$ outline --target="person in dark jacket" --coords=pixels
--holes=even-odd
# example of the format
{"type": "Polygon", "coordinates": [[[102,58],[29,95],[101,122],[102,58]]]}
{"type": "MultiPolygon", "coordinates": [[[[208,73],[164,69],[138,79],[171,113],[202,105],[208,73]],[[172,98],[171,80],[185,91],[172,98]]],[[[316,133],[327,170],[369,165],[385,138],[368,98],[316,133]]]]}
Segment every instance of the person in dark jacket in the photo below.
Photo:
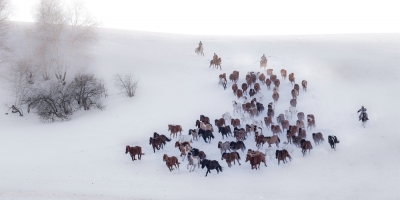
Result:
{"type": "Polygon", "coordinates": [[[361,112],[359,116],[359,122],[361,119],[363,114],[365,114],[366,120],[370,120],[368,118],[368,114],[366,113],[367,109],[366,108],[365,109],[363,105],[361,108],[361,109],[358,110],[358,112],[361,112]]]}

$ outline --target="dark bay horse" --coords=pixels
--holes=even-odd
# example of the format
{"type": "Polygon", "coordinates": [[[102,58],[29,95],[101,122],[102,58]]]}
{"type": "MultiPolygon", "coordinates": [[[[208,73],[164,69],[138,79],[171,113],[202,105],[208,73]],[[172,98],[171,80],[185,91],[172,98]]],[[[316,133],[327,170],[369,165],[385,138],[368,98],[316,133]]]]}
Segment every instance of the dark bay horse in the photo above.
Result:
{"type": "Polygon", "coordinates": [[[210,161],[212,160],[205,159],[201,161],[202,169],[205,167],[207,167],[207,171],[205,176],[207,176],[208,173],[211,173],[211,171],[209,170],[216,169],[217,171],[218,174],[220,170],[222,173],[222,168],[219,164],[218,161],[214,160],[210,161]]]}

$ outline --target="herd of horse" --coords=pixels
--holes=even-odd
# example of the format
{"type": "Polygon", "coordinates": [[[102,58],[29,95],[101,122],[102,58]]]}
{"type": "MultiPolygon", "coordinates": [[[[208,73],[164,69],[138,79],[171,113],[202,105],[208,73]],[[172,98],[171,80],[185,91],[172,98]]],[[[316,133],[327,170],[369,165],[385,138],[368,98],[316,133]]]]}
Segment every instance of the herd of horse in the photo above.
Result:
{"type": "MultiPolygon", "coordinates": [[[[307,140],[307,130],[316,127],[315,118],[313,114],[306,115],[302,112],[297,112],[296,107],[300,90],[300,86],[295,83],[295,78],[294,73],[290,73],[288,78],[292,85],[290,105],[289,109],[285,110],[285,114],[279,114],[276,118],[276,123],[272,122],[275,115],[275,105],[279,99],[279,87],[281,83],[277,76],[273,74],[273,69],[267,69],[266,74],[250,72],[246,75],[245,81],[239,90],[238,83],[239,77],[239,72],[235,71],[228,77],[232,83],[233,94],[239,99],[233,102],[233,115],[238,114],[241,118],[234,118],[227,112],[223,114],[221,118],[214,120],[214,125],[210,124],[210,118],[206,116],[202,115],[195,121],[195,128],[188,131],[188,135],[182,134],[183,130],[181,125],[168,124],[168,130],[170,133],[170,139],[165,135],[154,132],[149,139],[149,145],[151,145],[154,153],[158,150],[162,150],[173,137],[179,139],[175,142],[175,146],[179,151],[183,162],[187,158],[189,172],[194,171],[196,167],[207,168],[206,175],[215,169],[217,173],[222,172],[222,168],[218,161],[207,159],[205,152],[191,146],[202,136],[204,142],[210,144],[214,137],[214,127],[215,125],[223,140],[233,137],[236,141],[219,141],[218,144],[221,154],[221,159],[227,162],[228,167],[232,167],[232,163],[241,165],[240,161],[241,157],[238,150],[245,154],[246,147],[244,142],[254,133],[254,140],[257,150],[248,149],[245,158],[245,162],[249,162],[252,169],[259,169],[262,162],[267,167],[266,161],[268,155],[270,158],[275,157],[279,165],[281,161],[285,164],[293,159],[291,155],[294,151],[291,146],[301,149],[303,157],[313,149],[311,141],[307,140]],[[274,102],[269,103],[267,107],[267,117],[257,121],[257,117],[264,112],[263,97],[261,86],[266,85],[267,90],[271,90],[271,84],[274,84],[272,98],[274,102]],[[268,136],[264,136],[262,132],[265,123],[266,128],[270,128],[272,135],[268,136]],[[287,142],[283,143],[282,149],[278,149],[281,142],[280,136],[286,136],[287,142]],[[297,119],[295,124],[291,125],[288,120],[297,114],[297,119]],[[250,120],[252,124],[240,124],[250,120]],[[266,143],[265,152],[258,151],[263,148],[266,143]],[[238,101],[244,99],[243,105],[238,101]],[[304,120],[308,121],[305,128],[304,120]]],[[[176,156],[169,156],[165,153],[162,158],[169,170],[179,169],[180,162],[176,156]]],[[[136,161],[136,154],[140,161],[143,154],[141,146],[130,147],[126,146],[126,154],[130,154],[132,161],[136,161]]],[[[315,145],[320,145],[325,141],[322,132],[311,133],[315,145]]],[[[332,149],[336,149],[336,145],[339,141],[336,136],[328,135],[328,141],[332,149]]],[[[220,67],[221,59],[214,55],[214,59],[210,61],[210,66],[220,67]]],[[[287,70],[281,69],[281,79],[286,80],[287,74],[287,70]]],[[[307,92],[307,81],[303,79],[302,83],[303,91],[307,92]]],[[[226,83],[226,73],[219,75],[219,79],[226,83]]],[[[260,67],[266,68],[267,61],[260,61],[260,67]]],[[[204,55],[202,49],[203,48],[194,50],[200,55],[204,55]]]]}

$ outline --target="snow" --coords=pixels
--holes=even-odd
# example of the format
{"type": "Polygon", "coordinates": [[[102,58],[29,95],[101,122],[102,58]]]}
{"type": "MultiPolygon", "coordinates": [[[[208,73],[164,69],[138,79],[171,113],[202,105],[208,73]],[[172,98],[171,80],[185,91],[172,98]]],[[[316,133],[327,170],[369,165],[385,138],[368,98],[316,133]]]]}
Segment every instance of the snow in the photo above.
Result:
{"type": "MultiPolygon", "coordinates": [[[[17,114],[0,115],[1,134],[0,145],[0,199],[244,199],[399,199],[400,136],[396,128],[400,85],[399,78],[400,50],[400,34],[365,34],[286,36],[201,36],[100,29],[98,42],[92,53],[92,65],[87,69],[105,80],[110,96],[104,99],[106,110],[79,111],[68,122],[42,123],[33,112],[20,118],[17,114]],[[239,150],[242,165],[235,164],[230,169],[222,158],[216,143],[223,140],[221,134],[214,132],[215,138],[208,145],[201,139],[191,145],[205,152],[208,158],[220,162],[224,172],[217,174],[215,170],[205,178],[206,170],[196,168],[193,173],[186,169],[187,161],[182,162],[174,143],[178,138],[174,138],[165,148],[154,153],[148,142],[154,131],[169,136],[167,124],[181,124],[184,134],[195,127],[195,122],[201,114],[208,116],[212,122],[228,111],[234,118],[240,118],[237,114],[233,116],[232,100],[237,100],[231,89],[232,84],[229,80],[226,91],[218,82],[218,75],[225,72],[228,76],[234,70],[240,71],[239,83],[243,83],[245,74],[250,71],[267,73],[259,65],[258,61],[264,52],[268,59],[268,65],[280,79],[280,68],[295,73],[296,83],[308,80],[308,92],[300,91],[297,104],[297,111],[315,115],[317,128],[307,132],[307,139],[311,141],[314,147],[310,154],[302,155],[301,150],[295,147],[291,163],[277,165],[277,160],[268,158],[266,167],[262,165],[260,170],[251,170],[250,164],[244,162],[245,154],[239,150]],[[113,85],[112,76],[116,74],[133,74],[139,81],[135,98],[127,98],[113,85]],[[181,163],[180,169],[170,172],[162,160],[163,154],[177,156],[181,163]],[[141,161],[133,161],[125,152],[125,145],[142,147],[144,154],[141,161]],[[357,111],[362,105],[366,106],[370,119],[364,129],[358,119],[357,111]],[[222,71],[208,67],[214,52],[222,59],[222,71]],[[326,142],[316,147],[310,135],[315,132],[322,132],[326,142]],[[327,141],[328,135],[336,135],[340,141],[336,151],[332,151],[327,141]],[[193,50],[201,39],[204,46],[205,57],[196,55],[193,50]]],[[[280,97],[275,109],[276,116],[289,108],[291,84],[288,80],[281,80],[280,97]]],[[[13,100],[3,80],[0,92],[2,105],[10,104],[13,100]]],[[[264,107],[272,100],[272,90],[268,91],[265,85],[261,85],[264,107]]],[[[247,149],[256,149],[253,134],[245,142],[247,149]]],[[[271,131],[263,128],[264,135],[272,135],[271,131]]],[[[258,118],[261,119],[267,115],[265,110],[258,118]]],[[[297,118],[293,117],[289,123],[294,125],[297,118]]],[[[282,145],[286,138],[280,135],[282,145]]],[[[3,113],[10,112],[3,106],[3,113]]],[[[235,141],[230,136],[226,141],[235,141]]]]}

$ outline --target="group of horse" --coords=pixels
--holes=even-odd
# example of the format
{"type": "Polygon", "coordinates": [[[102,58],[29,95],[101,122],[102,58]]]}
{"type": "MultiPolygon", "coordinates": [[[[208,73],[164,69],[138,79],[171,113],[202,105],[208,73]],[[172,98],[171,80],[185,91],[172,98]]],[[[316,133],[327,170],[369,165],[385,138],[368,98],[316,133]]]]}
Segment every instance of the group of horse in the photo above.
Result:
{"type": "MultiPolygon", "coordinates": [[[[292,160],[291,152],[293,153],[292,145],[301,149],[303,156],[313,148],[312,143],[308,140],[306,131],[315,127],[315,118],[313,114],[306,115],[302,112],[297,112],[296,107],[300,89],[299,85],[295,83],[294,73],[289,73],[289,80],[292,85],[290,105],[289,109],[285,110],[285,114],[279,114],[276,120],[276,125],[273,121],[275,114],[275,105],[279,99],[279,87],[281,83],[277,76],[273,74],[273,69],[266,69],[267,77],[264,73],[247,72],[245,82],[241,84],[241,88],[238,89],[239,71],[233,71],[229,78],[232,83],[232,89],[234,94],[238,100],[233,101],[233,115],[239,114],[241,118],[232,118],[228,112],[224,113],[221,118],[214,120],[214,124],[217,128],[223,139],[231,137],[235,138],[235,141],[219,141],[218,144],[221,154],[221,159],[227,162],[228,167],[232,167],[232,163],[241,165],[240,161],[241,157],[238,150],[245,152],[246,148],[244,141],[253,133],[255,144],[257,150],[248,149],[246,156],[245,162],[250,162],[251,169],[259,169],[262,161],[267,168],[266,160],[267,156],[273,157],[277,160],[279,165],[281,160],[284,163],[292,160]],[[264,112],[263,97],[261,86],[264,85],[270,91],[272,82],[274,85],[272,97],[273,101],[268,104],[267,115],[263,120],[255,119],[264,112]],[[272,135],[268,136],[264,136],[262,132],[263,123],[271,130],[272,135]],[[282,149],[278,149],[281,142],[280,136],[286,131],[287,142],[283,145],[282,149]],[[296,113],[298,118],[295,125],[290,125],[289,121],[296,113]],[[267,143],[268,145],[263,152],[259,151],[267,143]],[[305,119],[307,119],[307,127],[303,124],[305,119]],[[244,98],[243,105],[238,101],[244,98]],[[251,119],[251,124],[245,123],[251,119]],[[230,126],[234,127],[232,131],[230,126]],[[276,148],[271,145],[275,144],[276,148]],[[241,127],[245,124],[245,128],[241,127]]],[[[192,147],[191,143],[202,137],[205,143],[211,143],[211,140],[215,138],[213,134],[214,128],[208,117],[200,114],[200,118],[195,122],[196,129],[189,129],[188,135],[182,135],[183,130],[181,125],[168,124],[168,131],[170,131],[170,138],[179,138],[175,143],[175,147],[179,150],[182,163],[187,158],[188,163],[187,167],[191,173],[197,167],[207,168],[206,176],[214,169],[218,172],[222,172],[222,168],[218,161],[206,159],[206,154],[198,149],[192,147]]],[[[171,140],[165,136],[154,132],[153,137],[150,137],[149,143],[152,147],[154,152],[163,148],[171,140]]],[[[180,162],[177,157],[164,154],[163,159],[169,170],[179,169],[180,162]]],[[[131,147],[126,145],[126,154],[129,152],[133,162],[135,159],[136,154],[140,161],[143,154],[140,146],[131,147]]],[[[311,133],[315,146],[325,141],[321,132],[311,133]]],[[[339,141],[336,136],[328,135],[328,141],[332,149],[336,149],[336,145],[339,141]]],[[[221,59],[214,55],[214,59],[210,61],[210,66],[221,67],[221,59]]],[[[226,74],[224,73],[219,75],[219,81],[223,83],[225,89],[227,84],[226,74]]],[[[284,69],[281,70],[281,79],[286,81],[287,71],[284,69]]],[[[307,92],[307,81],[303,79],[302,83],[303,91],[307,92]]],[[[266,63],[260,62],[260,66],[266,67],[266,63]]],[[[200,49],[196,49],[196,53],[200,53],[200,49]]]]}

